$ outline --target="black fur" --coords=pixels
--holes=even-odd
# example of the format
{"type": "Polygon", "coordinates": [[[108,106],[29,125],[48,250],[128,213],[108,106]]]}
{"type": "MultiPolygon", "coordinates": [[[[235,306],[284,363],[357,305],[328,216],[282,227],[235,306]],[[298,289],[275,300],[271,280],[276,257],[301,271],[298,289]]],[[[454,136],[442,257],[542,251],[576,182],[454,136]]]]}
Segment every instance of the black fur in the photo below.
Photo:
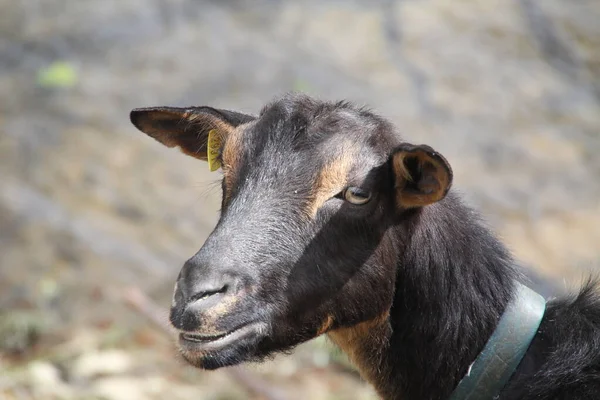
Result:
{"type": "MultiPolygon", "coordinates": [[[[222,214],[218,224],[201,249],[182,269],[170,318],[179,331],[203,334],[226,333],[256,322],[255,331],[219,349],[194,344],[182,353],[192,364],[209,369],[264,358],[326,332],[350,348],[364,375],[385,399],[447,399],[487,341],[514,292],[514,281],[523,279],[509,252],[452,189],[444,198],[452,178],[450,166],[428,146],[407,146],[389,123],[369,111],[345,103],[325,103],[300,95],[289,95],[266,106],[257,118],[223,111],[201,114],[194,132],[176,127],[188,115],[170,108],[168,117],[174,133],[160,131],[159,139],[170,146],[178,145],[189,155],[206,148],[207,130],[228,123],[227,133],[237,134],[235,163],[221,154],[225,176],[222,214]],[[350,161],[351,165],[344,173],[345,184],[372,194],[370,202],[360,206],[344,201],[343,190],[320,204],[314,203],[327,168],[350,161]],[[319,205],[314,216],[309,211],[312,203],[319,205]],[[233,130],[241,123],[245,123],[242,133],[233,130]],[[404,186],[402,168],[408,177],[404,186]],[[411,196],[419,203],[404,201],[411,196]],[[422,150],[418,155],[406,149],[422,150]],[[176,133],[186,135],[179,141],[176,133]]],[[[551,301],[542,325],[522,363],[499,399],[600,399],[600,300],[598,285],[590,280],[575,298],[551,301]]],[[[134,124],[156,138],[151,109],[135,110],[134,124]]]]}

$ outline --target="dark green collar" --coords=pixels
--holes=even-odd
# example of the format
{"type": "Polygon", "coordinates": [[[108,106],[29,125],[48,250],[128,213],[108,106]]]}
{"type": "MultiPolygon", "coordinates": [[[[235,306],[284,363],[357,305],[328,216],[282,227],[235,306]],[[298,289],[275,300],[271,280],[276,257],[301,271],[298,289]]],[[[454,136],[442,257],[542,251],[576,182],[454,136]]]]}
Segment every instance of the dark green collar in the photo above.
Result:
{"type": "Polygon", "coordinates": [[[514,297],[507,306],[495,330],[482,351],[470,367],[468,372],[451,395],[450,400],[484,400],[497,398],[503,388],[507,383],[521,361],[537,332],[545,312],[546,302],[542,296],[520,283],[516,283],[514,297]]]}

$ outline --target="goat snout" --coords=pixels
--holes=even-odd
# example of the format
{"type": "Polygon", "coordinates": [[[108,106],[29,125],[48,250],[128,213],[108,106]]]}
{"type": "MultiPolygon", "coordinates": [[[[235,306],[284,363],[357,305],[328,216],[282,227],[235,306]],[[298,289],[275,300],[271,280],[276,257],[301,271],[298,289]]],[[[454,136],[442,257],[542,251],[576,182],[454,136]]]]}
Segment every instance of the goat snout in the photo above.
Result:
{"type": "Polygon", "coordinates": [[[172,305],[170,315],[170,321],[175,328],[182,331],[196,331],[200,330],[215,331],[218,319],[229,311],[239,300],[241,286],[238,278],[229,274],[218,274],[208,272],[208,268],[188,261],[184,266],[175,285],[172,305]]]}

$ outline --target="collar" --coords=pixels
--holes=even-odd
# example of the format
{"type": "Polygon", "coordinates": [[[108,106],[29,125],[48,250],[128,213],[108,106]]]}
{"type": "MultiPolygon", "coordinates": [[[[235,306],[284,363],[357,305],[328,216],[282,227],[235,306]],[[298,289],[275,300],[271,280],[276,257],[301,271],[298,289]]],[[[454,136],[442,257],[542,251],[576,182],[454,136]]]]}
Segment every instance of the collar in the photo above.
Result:
{"type": "Polygon", "coordinates": [[[494,332],[479,355],[471,366],[450,397],[450,400],[474,400],[495,399],[509,380],[524,356],[539,328],[545,312],[546,302],[542,296],[522,284],[515,282],[515,293],[513,298],[508,304],[494,332]]]}

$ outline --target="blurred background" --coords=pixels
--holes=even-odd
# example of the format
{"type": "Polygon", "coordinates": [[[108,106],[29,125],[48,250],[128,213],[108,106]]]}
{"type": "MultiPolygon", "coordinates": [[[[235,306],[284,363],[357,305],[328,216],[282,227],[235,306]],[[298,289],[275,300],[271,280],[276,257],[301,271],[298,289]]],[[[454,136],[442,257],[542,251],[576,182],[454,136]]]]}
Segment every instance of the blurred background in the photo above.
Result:
{"type": "MultiPolygon", "coordinates": [[[[164,147],[135,130],[127,118],[130,108],[159,105],[209,105],[254,113],[275,96],[294,89],[330,100],[346,99],[368,105],[395,122],[411,142],[428,143],[447,156],[455,171],[455,185],[524,263],[560,289],[576,287],[586,273],[597,268],[600,253],[600,3],[596,0],[466,0],[312,1],[78,0],[0,0],[0,399],[261,399],[226,369],[209,373],[190,368],[179,359],[168,336],[122,300],[131,286],[140,288],[158,306],[165,321],[173,284],[182,263],[199,249],[218,218],[220,173],[209,173],[207,165],[164,147]]],[[[323,337],[265,364],[247,367],[254,378],[283,392],[288,399],[372,399],[376,396],[323,337]]]]}

